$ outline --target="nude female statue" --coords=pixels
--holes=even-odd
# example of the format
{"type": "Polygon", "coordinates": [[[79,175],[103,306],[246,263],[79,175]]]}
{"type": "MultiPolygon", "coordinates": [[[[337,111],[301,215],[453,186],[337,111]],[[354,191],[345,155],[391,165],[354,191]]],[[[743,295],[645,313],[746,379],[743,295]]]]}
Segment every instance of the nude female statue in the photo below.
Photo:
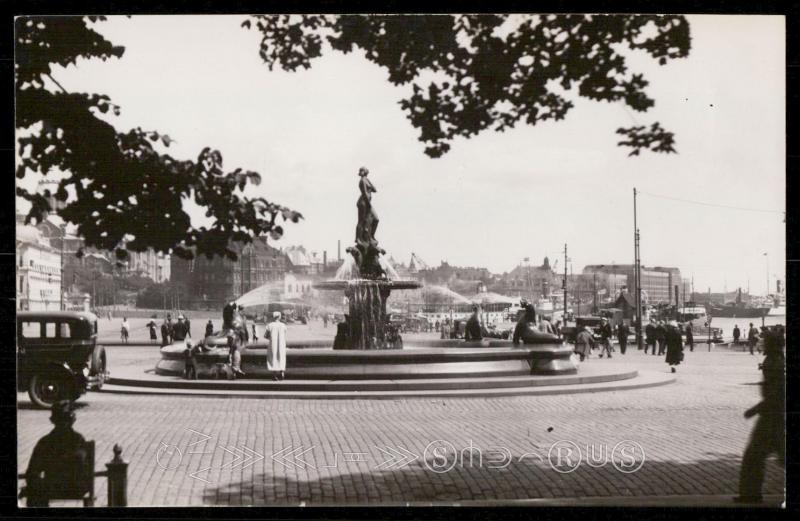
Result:
{"type": "Polygon", "coordinates": [[[358,174],[361,178],[359,184],[359,188],[361,195],[357,201],[358,215],[358,221],[356,233],[356,242],[369,243],[371,239],[374,239],[379,219],[371,203],[371,194],[377,192],[374,186],[368,178],[369,171],[366,167],[361,167],[358,174]]]}

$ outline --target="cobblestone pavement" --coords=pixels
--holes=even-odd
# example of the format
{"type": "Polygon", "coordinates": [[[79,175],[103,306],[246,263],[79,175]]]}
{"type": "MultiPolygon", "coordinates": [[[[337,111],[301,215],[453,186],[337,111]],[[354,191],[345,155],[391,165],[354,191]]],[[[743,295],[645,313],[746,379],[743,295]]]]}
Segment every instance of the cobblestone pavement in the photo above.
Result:
{"type": "MultiPolygon", "coordinates": [[[[129,464],[129,505],[277,505],[517,499],[736,494],[740,458],[754,421],[742,418],[743,411],[759,400],[757,356],[720,351],[710,353],[696,350],[678,367],[678,382],[657,388],[588,394],[526,397],[394,400],[289,400],[139,396],[89,393],[74,428],[97,443],[97,468],[110,459],[113,443],[119,443],[129,464]]],[[[18,395],[18,463],[24,470],[35,442],[51,428],[47,412],[31,409],[26,395],[18,395]]],[[[668,371],[662,359],[634,351],[613,357],[615,363],[623,360],[640,369],[668,371]]],[[[772,459],[768,464],[764,494],[783,494],[783,469],[772,459]]],[[[98,504],[106,504],[104,478],[98,486],[98,504]]],[[[591,358],[587,363],[602,364],[604,359],[591,358]]],[[[109,359],[113,369],[113,346],[109,359]]]]}

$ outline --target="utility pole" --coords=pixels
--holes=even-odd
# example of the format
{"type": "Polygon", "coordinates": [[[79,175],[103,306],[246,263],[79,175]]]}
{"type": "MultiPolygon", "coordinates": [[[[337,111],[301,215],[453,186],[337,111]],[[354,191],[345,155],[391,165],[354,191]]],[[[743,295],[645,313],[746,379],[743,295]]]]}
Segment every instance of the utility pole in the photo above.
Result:
{"type": "Polygon", "coordinates": [[[565,242],[564,255],[564,281],[563,285],[564,307],[564,323],[566,326],[568,304],[567,306],[567,270],[568,266],[567,249],[567,245],[565,242]]]}
{"type": "Polygon", "coordinates": [[[643,349],[642,328],[641,290],[641,282],[639,242],[640,238],[637,223],[637,191],[635,187],[633,188],[634,226],[635,258],[635,268],[634,273],[636,304],[636,323],[635,332],[638,349],[643,349]]]}
{"type": "Polygon", "coordinates": [[[65,310],[64,293],[64,253],[65,249],[66,229],[66,224],[62,224],[61,227],[62,234],[61,238],[60,261],[60,310],[65,310]]]}
{"type": "Polygon", "coordinates": [[[593,313],[598,313],[597,298],[596,275],[596,272],[593,272],[593,313]]]}

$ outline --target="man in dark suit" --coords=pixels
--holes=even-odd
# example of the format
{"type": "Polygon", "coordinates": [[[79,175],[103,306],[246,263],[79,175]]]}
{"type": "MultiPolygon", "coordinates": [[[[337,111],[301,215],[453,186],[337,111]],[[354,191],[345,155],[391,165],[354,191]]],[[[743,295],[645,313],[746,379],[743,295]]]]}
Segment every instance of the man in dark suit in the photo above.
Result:
{"type": "Polygon", "coordinates": [[[786,414],[785,391],[785,356],[783,350],[785,343],[781,329],[775,329],[764,332],[764,352],[766,356],[760,367],[763,373],[762,392],[762,401],[744,413],[745,418],[758,417],[742,459],[740,473],[739,494],[734,501],[741,503],[758,503],[762,501],[761,489],[763,484],[766,458],[773,453],[777,454],[779,462],[785,469],[786,414]]]}
{"type": "Polygon", "coordinates": [[[617,337],[620,347],[620,351],[623,355],[626,353],[629,330],[628,326],[621,321],[617,329],[617,337]]]}
{"type": "Polygon", "coordinates": [[[478,306],[473,306],[473,313],[467,322],[465,332],[465,341],[478,340],[482,340],[482,334],[480,322],[478,316],[478,306]]]}

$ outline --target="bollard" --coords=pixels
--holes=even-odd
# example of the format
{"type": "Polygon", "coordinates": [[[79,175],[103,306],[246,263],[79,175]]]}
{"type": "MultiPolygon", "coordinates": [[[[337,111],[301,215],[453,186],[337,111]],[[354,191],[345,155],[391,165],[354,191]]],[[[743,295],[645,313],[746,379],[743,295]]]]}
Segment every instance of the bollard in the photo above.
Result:
{"type": "Polygon", "coordinates": [[[122,448],[116,443],[113,448],[114,457],[110,462],[106,463],[108,488],[108,507],[122,507],[127,506],[127,471],[128,463],[122,460],[121,456],[122,448]]]}

